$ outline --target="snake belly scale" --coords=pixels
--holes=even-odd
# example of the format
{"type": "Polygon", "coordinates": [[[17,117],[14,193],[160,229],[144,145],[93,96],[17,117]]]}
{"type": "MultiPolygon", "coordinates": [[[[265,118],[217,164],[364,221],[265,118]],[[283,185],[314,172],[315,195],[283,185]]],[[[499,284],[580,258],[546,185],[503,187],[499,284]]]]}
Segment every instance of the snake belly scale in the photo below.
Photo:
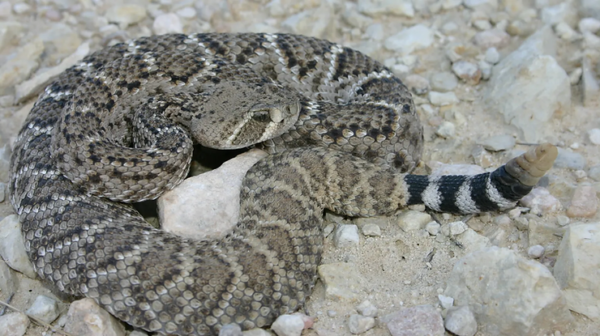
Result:
{"type": "Polygon", "coordinates": [[[323,209],[329,209],[347,216],[369,216],[390,214],[408,204],[423,203],[435,210],[468,213],[509,208],[530,189],[551,165],[556,149],[549,145],[538,147],[491,173],[450,178],[406,175],[420,159],[423,146],[423,132],[409,90],[381,64],[356,51],[331,42],[303,36],[280,34],[196,34],[147,37],[99,50],[62,74],[41,94],[20,131],[11,160],[10,199],[20,218],[27,252],[39,276],[64,293],[93,298],[110,313],[133,326],[168,335],[215,335],[224,324],[237,323],[244,329],[267,326],[280,314],[296,311],[305,302],[315,281],[323,243],[321,228],[323,209]],[[272,154],[249,170],[242,185],[239,224],[222,240],[195,241],[153,229],[128,203],[153,199],[180,183],[187,175],[194,143],[216,148],[239,148],[259,144],[272,154]]]}

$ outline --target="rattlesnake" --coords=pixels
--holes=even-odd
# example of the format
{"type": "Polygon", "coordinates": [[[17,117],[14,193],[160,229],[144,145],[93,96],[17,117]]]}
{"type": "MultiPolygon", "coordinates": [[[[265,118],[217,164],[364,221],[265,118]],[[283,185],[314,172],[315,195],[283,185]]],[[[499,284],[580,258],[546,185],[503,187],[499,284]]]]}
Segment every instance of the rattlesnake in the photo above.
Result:
{"type": "Polygon", "coordinates": [[[27,252],[39,276],[67,294],[91,297],[112,314],[135,327],[167,334],[215,335],[224,324],[236,323],[247,329],[269,325],[278,315],[296,310],[307,300],[315,280],[323,243],[320,226],[324,208],[348,216],[369,216],[389,214],[409,204],[422,203],[437,211],[469,213],[507,208],[527,193],[551,165],[557,152],[554,146],[542,145],[493,172],[474,176],[437,177],[406,175],[420,159],[424,135],[409,91],[386,67],[357,51],[315,38],[282,34],[197,34],[147,37],[97,51],[60,75],[39,97],[18,137],[11,161],[11,201],[20,217],[27,252]],[[222,240],[194,241],[154,229],[127,203],[151,199],[176,186],[187,175],[194,141],[215,148],[242,148],[258,143],[272,154],[251,168],[243,181],[239,224],[222,240]]]}

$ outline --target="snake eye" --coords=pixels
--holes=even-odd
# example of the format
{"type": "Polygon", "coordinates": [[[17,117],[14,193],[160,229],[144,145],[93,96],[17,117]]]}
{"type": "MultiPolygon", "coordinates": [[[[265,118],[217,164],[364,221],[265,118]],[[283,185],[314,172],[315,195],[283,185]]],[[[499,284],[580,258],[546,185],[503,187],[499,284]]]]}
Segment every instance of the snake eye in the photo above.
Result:
{"type": "Polygon", "coordinates": [[[258,111],[254,113],[253,113],[251,118],[256,121],[259,122],[267,122],[271,120],[271,118],[269,112],[270,111],[258,111]]]}

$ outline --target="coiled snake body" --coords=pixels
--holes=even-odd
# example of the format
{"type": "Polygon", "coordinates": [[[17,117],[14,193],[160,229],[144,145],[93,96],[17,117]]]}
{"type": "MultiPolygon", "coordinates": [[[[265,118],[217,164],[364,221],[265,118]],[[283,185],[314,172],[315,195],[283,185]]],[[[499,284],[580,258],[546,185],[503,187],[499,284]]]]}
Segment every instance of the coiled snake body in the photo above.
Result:
{"type": "Polygon", "coordinates": [[[247,329],[269,325],[278,315],[299,309],[312,290],[323,244],[321,227],[324,208],[349,216],[387,215],[409,204],[424,203],[434,210],[467,213],[509,208],[530,189],[551,165],[556,154],[553,145],[541,146],[491,173],[474,176],[436,177],[405,175],[419,160],[423,145],[422,130],[410,95],[405,86],[382,65],[356,51],[323,40],[295,35],[251,34],[199,34],[149,37],[99,50],[62,74],[41,94],[19,134],[11,162],[11,202],[20,217],[26,248],[37,273],[64,293],[92,297],[109,312],[133,326],[166,334],[215,335],[223,324],[236,323],[247,329]],[[254,166],[243,181],[239,224],[223,240],[195,241],[154,229],[126,203],[152,199],[177,185],[188,173],[193,143],[218,148],[240,148],[259,143],[272,154],[254,166]]]}

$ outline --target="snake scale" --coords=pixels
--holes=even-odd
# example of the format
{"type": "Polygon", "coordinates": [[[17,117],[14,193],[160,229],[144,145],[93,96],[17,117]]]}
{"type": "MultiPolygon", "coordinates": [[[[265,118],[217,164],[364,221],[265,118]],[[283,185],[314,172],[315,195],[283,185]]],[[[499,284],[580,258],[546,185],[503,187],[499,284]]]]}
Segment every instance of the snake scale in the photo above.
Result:
{"type": "Polygon", "coordinates": [[[510,208],[533,187],[553,162],[557,149],[551,145],[541,145],[492,172],[474,176],[408,176],[421,157],[424,135],[409,91],[386,67],[357,51],[323,40],[291,34],[244,34],[177,34],[142,38],[96,51],[60,75],[39,97],[18,136],[11,161],[10,199],[20,218],[27,252],[39,276],[64,293],[93,298],[111,314],[136,327],[168,335],[215,335],[224,324],[237,323],[244,329],[267,326],[279,315],[299,309],[312,291],[323,246],[322,215],[325,208],[346,216],[388,215],[410,204],[423,203],[437,211],[469,213],[510,208]],[[241,148],[260,143],[271,155],[254,165],[243,180],[239,224],[222,240],[195,241],[153,229],[128,203],[153,199],[180,183],[187,175],[194,143],[216,148],[241,148]]]}

